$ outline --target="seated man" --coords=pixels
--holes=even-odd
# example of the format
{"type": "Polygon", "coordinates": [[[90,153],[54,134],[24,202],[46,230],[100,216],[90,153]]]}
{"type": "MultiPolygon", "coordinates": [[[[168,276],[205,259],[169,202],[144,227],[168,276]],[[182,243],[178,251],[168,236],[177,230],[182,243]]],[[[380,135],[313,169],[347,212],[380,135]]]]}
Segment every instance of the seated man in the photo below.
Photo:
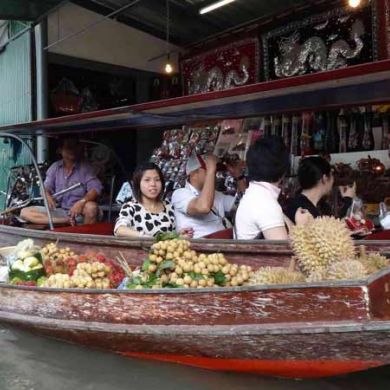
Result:
{"type": "MultiPolygon", "coordinates": [[[[48,199],[48,202],[54,224],[74,224],[78,223],[91,224],[97,222],[98,210],[96,200],[102,190],[102,184],[96,176],[93,167],[88,163],[81,160],[82,152],[81,146],[76,139],[65,139],[59,150],[62,159],[52,164],[47,171],[46,178],[44,185],[48,199]],[[58,208],[55,200],[52,195],[80,182],[82,186],[64,194],[60,200],[60,204],[58,208]]],[[[34,206],[23,209],[20,216],[26,221],[37,224],[48,224],[48,216],[44,207],[40,206],[34,206]]]]}
{"type": "Polygon", "coordinates": [[[223,230],[227,227],[226,224],[225,214],[231,211],[236,197],[225,195],[215,190],[216,166],[216,158],[213,156],[208,156],[205,160],[201,157],[193,154],[189,159],[186,166],[186,172],[188,180],[184,188],[179,189],[174,192],[172,198],[172,204],[174,208],[177,229],[192,228],[194,233],[192,238],[199,238],[223,230]]]}

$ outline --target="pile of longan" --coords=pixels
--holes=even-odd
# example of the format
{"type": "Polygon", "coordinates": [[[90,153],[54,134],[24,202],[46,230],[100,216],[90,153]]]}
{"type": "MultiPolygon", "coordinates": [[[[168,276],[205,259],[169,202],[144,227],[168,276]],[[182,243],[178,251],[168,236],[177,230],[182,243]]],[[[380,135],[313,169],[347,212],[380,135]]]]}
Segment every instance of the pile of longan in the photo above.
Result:
{"type": "Polygon", "coordinates": [[[174,240],[161,241],[152,245],[151,251],[148,259],[149,263],[146,272],[151,275],[157,272],[159,276],[158,280],[159,285],[155,287],[162,287],[172,285],[187,288],[197,288],[227,286],[238,286],[242,285],[248,281],[252,274],[252,267],[243,265],[230,264],[221,252],[208,255],[204,254],[199,254],[190,248],[190,242],[182,239],[172,239],[174,240]]]}

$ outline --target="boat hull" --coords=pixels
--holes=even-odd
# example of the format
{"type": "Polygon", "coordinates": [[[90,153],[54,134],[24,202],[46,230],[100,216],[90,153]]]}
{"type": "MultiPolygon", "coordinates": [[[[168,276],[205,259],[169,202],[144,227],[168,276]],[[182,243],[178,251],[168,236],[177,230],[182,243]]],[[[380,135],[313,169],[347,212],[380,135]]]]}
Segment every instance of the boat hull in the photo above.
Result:
{"type": "Polygon", "coordinates": [[[332,323],[306,327],[301,324],[289,324],[278,328],[274,326],[242,327],[220,326],[212,328],[205,326],[188,326],[180,327],[140,325],[124,327],[120,325],[109,326],[99,323],[86,323],[61,321],[56,323],[42,319],[28,319],[21,316],[5,316],[0,311],[0,318],[2,322],[46,336],[73,343],[118,353],[127,357],[155,360],[181,364],[218,371],[247,373],[290,378],[314,378],[341,375],[390,364],[390,322],[357,324],[353,323],[336,324],[332,323]]]}
{"type": "MultiPolygon", "coordinates": [[[[136,291],[55,289],[0,285],[0,322],[61,340],[110,351],[131,357],[152,359],[179,363],[216,370],[244,372],[275,376],[308,378],[343,374],[390,364],[390,270],[384,270],[366,280],[273,286],[248,286],[232,288],[140,290],[136,291]]],[[[151,241],[127,241],[111,238],[37,231],[1,226],[0,231],[0,246],[14,245],[23,238],[33,238],[38,245],[59,239],[61,244],[83,252],[90,249],[115,257],[121,251],[133,264],[140,264],[151,241]]],[[[230,261],[254,265],[287,265],[292,257],[288,243],[213,241],[194,240],[192,244],[197,251],[212,252],[223,251],[230,261]]],[[[368,249],[389,252],[390,243],[369,241],[368,249]]]]}

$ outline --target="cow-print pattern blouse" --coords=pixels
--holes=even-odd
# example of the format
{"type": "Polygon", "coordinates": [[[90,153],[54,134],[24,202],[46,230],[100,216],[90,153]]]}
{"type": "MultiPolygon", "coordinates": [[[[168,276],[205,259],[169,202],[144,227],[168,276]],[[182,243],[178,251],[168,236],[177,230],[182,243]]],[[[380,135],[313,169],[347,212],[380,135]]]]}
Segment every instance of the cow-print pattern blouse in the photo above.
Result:
{"type": "Polygon", "coordinates": [[[115,234],[120,226],[125,226],[142,233],[146,236],[153,237],[159,233],[174,232],[176,228],[173,208],[171,204],[166,201],[163,202],[164,206],[164,210],[158,213],[152,213],[146,210],[142,204],[134,201],[130,201],[123,204],[121,208],[120,213],[115,225],[114,234],[115,234]]]}

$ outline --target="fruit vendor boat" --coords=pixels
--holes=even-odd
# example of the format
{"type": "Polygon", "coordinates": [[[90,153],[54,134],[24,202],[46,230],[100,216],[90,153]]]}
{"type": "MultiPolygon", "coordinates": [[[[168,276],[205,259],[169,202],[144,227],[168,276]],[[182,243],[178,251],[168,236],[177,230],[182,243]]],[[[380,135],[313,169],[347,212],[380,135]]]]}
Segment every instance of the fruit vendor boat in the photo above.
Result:
{"type": "MultiPolygon", "coordinates": [[[[110,351],[129,357],[151,359],[185,364],[208,369],[302,378],[338,375],[390,364],[390,270],[386,268],[365,280],[309,283],[272,286],[253,286],[197,289],[99,290],[58,289],[15,286],[0,283],[0,322],[61,340],[110,351]]],[[[223,251],[227,259],[236,263],[255,266],[264,265],[288,265],[292,254],[285,243],[268,243],[210,240],[200,245],[194,241],[192,247],[207,252],[223,251]]],[[[145,249],[151,241],[124,241],[113,239],[106,243],[100,236],[85,236],[26,230],[38,245],[46,243],[48,239],[60,238],[61,243],[76,251],[91,247],[111,257],[120,252],[135,266],[145,258],[145,249]]],[[[390,242],[367,242],[367,250],[390,253],[390,242]]],[[[1,234],[1,247],[16,242],[12,234],[1,234]]],[[[20,232],[24,229],[8,228],[20,232]]]]}
{"type": "MultiPolygon", "coordinates": [[[[364,280],[294,284],[290,285],[187,289],[139,290],[134,291],[55,289],[15,286],[0,283],[0,322],[71,342],[116,352],[127,356],[181,363],[209,369],[243,372],[289,377],[318,377],[342,374],[390,364],[390,270],[384,270],[364,280]]],[[[390,60],[331,71],[241,87],[233,89],[48,120],[0,127],[0,136],[13,137],[28,135],[55,135],[124,128],[129,129],[175,126],[231,117],[247,117],[273,113],[332,108],[350,105],[378,104],[390,101],[390,60]]],[[[85,231],[78,227],[60,231],[48,230],[42,231],[0,225],[0,247],[10,246],[25,238],[33,238],[38,245],[57,240],[75,250],[83,251],[90,248],[114,257],[119,251],[131,262],[141,262],[152,241],[119,239],[110,235],[111,226],[99,224],[85,231]]],[[[222,251],[231,262],[256,266],[287,266],[291,258],[291,250],[287,242],[214,240],[193,240],[193,249],[208,253],[222,251]]],[[[390,253],[390,241],[361,242],[370,250],[390,253]]]]}

